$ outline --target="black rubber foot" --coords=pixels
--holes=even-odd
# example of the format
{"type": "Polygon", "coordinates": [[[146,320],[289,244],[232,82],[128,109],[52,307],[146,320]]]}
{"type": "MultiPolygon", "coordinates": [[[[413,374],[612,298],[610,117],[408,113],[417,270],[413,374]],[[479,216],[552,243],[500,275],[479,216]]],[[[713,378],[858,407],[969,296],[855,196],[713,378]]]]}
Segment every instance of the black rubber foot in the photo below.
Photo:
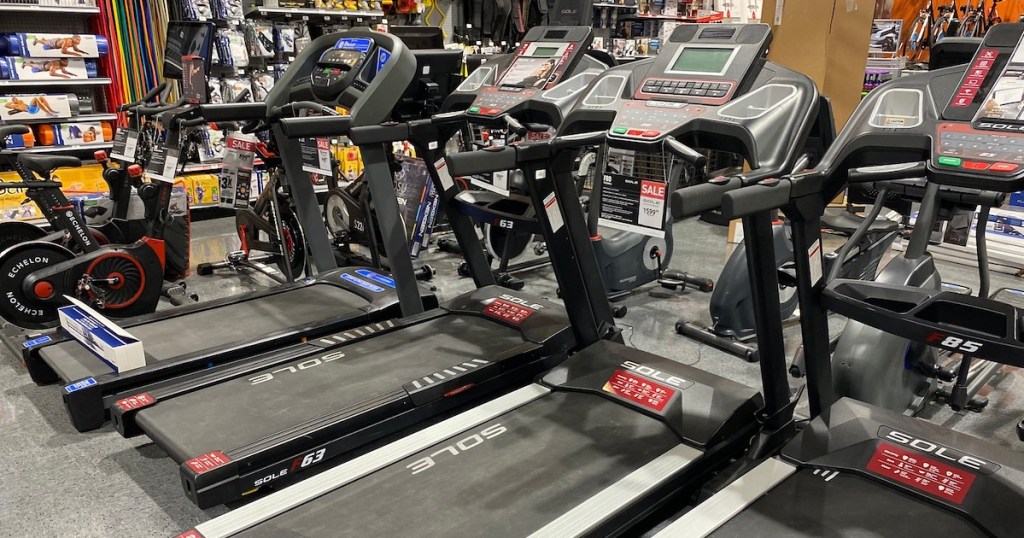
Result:
{"type": "Polygon", "coordinates": [[[213,274],[213,268],[212,264],[205,263],[203,264],[199,264],[196,269],[197,274],[203,276],[208,276],[213,274]]]}
{"type": "Polygon", "coordinates": [[[458,275],[462,277],[467,277],[465,278],[471,277],[471,272],[467,263],[464,262],[459,265],[458,270],[458,275]]]}
{"type": "Polygon", "coordinates": [[[1022,420],[1022,421],[1018,423],[1016,428],[1017,434],[1017,436],[1020,441],[1024,442],[1024,420],[1022,420]]]}
{"type": "Polygon", "coordinates": [[[613,306],[612,311],[614,317],[618,319],[622,318],[626,315],[628,310],[626,306],[613,306]]]}

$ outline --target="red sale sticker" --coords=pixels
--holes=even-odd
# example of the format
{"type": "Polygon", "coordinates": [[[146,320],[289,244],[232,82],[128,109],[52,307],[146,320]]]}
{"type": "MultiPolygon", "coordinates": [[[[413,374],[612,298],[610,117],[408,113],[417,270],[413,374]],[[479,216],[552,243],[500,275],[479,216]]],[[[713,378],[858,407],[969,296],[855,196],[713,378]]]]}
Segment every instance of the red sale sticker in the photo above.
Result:
{"type": "Polygon", "coordinates": [[[484,314],[488,315],[515,325],[520,324],[533,314],[533,310],[523,307],[502,299],[495,299],[483,310],[484,314]]]}
{"type": "Polygon", "coordinates": [[[675,389],[636,375],[626,370],[616,370],[604,386],[602,390],[661,413],[676,392],[675,389]]]}
{"type": "Polygon", "coordinates": [[[155,404],[157,400],[147,393],[141,393],[130,397],[119,400],[115,403],[115,406],[126,412],[146,407],[155,404]]]}
{"type": "Polygon", "coordinates": [[[881,443],[868,463],[867,470],[883,478],[906,485],[940,499],[962,504],[975,479],[974,474],[923,456],[916,452],[885,443],[881,443]]]}
{"type": "Polygon", "coordinates": [[[227,464],[232,460],[220,451],[215,451],[190,459],[184,463],[197,474],[201,474],[212,470],[227,464]]]}

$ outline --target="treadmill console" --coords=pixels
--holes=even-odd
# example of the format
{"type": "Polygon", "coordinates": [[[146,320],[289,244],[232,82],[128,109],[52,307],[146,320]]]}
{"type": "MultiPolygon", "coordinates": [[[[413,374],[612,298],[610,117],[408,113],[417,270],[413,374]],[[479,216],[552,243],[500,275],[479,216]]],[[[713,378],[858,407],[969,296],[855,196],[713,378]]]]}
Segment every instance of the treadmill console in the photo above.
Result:
{"type": "Polygon", "coordinates": [[[581,61],[593,38],[592,27],[534,27],[527,33],[522,44],[504,66],[484,64],[459,87],[460,92],[476,92],[475,99],[467,110],[468,115],[489,118],[503,115],[525,102],[553,89],[564,80],[571,76],[581,61]]]}
{"type": "Polygon", "coordinates": [[[325,105],[345,107],[350,110],[354,125],[373,125],[389,120],[395,104],[416,76],[416,57],[397,36],[360,28],[355,28],[343,32],[319,37],[328,45],[299,54],[294,63],[300,64],[301,69],[289,70],[268,94],[267,103],[271,106],[285,106],[292,102],[311,98],[325,105]]]}
{"type": "Polygon", "coordinates": [[[804,75],[764,61],[772,35],[769,26],[761,24],[685,24],[677,28],[656,58],[623,65],[606,71],[595,80],[567,117],[558,134],[564,135],[606,128],[609,145],[626,149],[661,151],[660,143],[670,136],[692,147],[741,154],[753,168],[759,168],[765,173],[786,173],[803,145],[803,138],[816,116],[818,95],[814,83],[804,75]]]}
{"type": "Polygon", "coordinates": [[[762,65],[771,39],[771,33],[767,25],[737,25],[715,24],[711,25],[682,25],[673,32],[662,51],[658,55],[649,74],[635,93],[635,99],[681,100],[690,103],[717,105],[724,104],[736,94],[748,90],[762,65]]]}
{"type": "Polygon", "coordinates": [[[1024,49],[1021,45],[1024,23],[1002,23],[990,29],[970,63],[894,80],[886,83],[870,93],[856,110],[845,128],[823,159],[822,165],[827,178],[835,175],[837,184],[843,179],[837,171],[862,166],[928,161],[929,179],[944,186],[1013,193],[1024,188],[1024,78],[1024,49]]]}

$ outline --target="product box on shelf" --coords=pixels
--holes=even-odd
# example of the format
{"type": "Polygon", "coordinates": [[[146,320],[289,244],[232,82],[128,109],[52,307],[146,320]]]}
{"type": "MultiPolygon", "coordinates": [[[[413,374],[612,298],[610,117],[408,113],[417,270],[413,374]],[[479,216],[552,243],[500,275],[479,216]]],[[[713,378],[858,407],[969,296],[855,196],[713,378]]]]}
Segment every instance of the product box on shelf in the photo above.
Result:
{"type": "Polygon", "coordinates": [[[50,33],[12,33],[8,34],[0,34],[0,54],[12,56],[20,56],[38,58],[96,58],[108,52],[109,46],[106,37],[88,34],[50,33]]]}
{"type": "Polygon", "coordinates": [[[186,186],[190,189],[189,194],[190,206],[197,206],[216,205],[220,199],[220,190],[219,177],[211,174],[197,174],[188,176],[186,186]]]}
{"type": "Polygon", "coordinates": [[[99,76],[96,59],[71,58],[43,59],[8,56],[0,58],[0,79],[25,80],[67,80],[93,78],[99,76]]]}
{"type": "Polygon", "coordinates": [[[59,119],[70,118],[79,112],[79,100],[72,94],[55,95],[31,94],[29,95],[6,95],[0,96],[0,120],[12,123],[42,120],[47,119],[59,119]]]}

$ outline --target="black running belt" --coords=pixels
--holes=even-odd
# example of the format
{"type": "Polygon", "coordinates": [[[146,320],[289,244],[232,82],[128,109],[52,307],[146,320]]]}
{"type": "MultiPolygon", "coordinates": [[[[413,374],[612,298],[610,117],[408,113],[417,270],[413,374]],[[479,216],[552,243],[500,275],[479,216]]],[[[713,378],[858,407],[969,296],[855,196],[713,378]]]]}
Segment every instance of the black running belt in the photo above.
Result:
{"type": "MultiPolygon", "coordinates": [[[[342,288],[331,285],[311,285],[280,293],[275,293],[192,313],[181,317],[173,317],[128,328],[129,333],[143,342],[147,360],[151,363],[249,340],[288,328],[305,326],[331,319],[344,319],[362,315],[368,301],[342,288]]],[[[108,365],[87,351],[75,340],[40,349],[40,356],[65,380],[75,380],[113,372],[108,365]]]]}
{"type": "Polygon", "coordinates": [[[336,411],[351,408],[371,399],[389,397],[401,391],[402,385],[465,361],[485,360],[522,345],[523,341],[519,331],[480,317],[447,315],[397,331],[312,355],[165,401],[138,413],[137,423],[179,463],[197,455],[242,447],[336,411]],[[345,356],[328,361],[316,361],[320,357],[339,353],[345,356]]]}
{"type": "Polygon", "coordinates": [[[824,470],[817,474],[805,468],[784,481],[711,535],[717,537],[817,537],[826,536],[832,538],[903,538],[921,536],[979,537],[987,535],[972,524],[948,511],[936,508],[928,502],[902,494],[875,481],[847,473],[833,475],[834,471],[824,470]]]}
{"type": "MultiPolygon", "coordinates": [[[[380,536],[456,536],[523,537],[541,529],[599,493],[621,487],[638,487],[644,481],[633,473],[662,460],[680,448],[677,438],[660,422],[596,395],[555,392],[483,423],[440,444],[271,519],[236,536],[259,537],[380,536]]],[[[648,472],[652,479],[665,480],[665,471],[648,472]]]]}

